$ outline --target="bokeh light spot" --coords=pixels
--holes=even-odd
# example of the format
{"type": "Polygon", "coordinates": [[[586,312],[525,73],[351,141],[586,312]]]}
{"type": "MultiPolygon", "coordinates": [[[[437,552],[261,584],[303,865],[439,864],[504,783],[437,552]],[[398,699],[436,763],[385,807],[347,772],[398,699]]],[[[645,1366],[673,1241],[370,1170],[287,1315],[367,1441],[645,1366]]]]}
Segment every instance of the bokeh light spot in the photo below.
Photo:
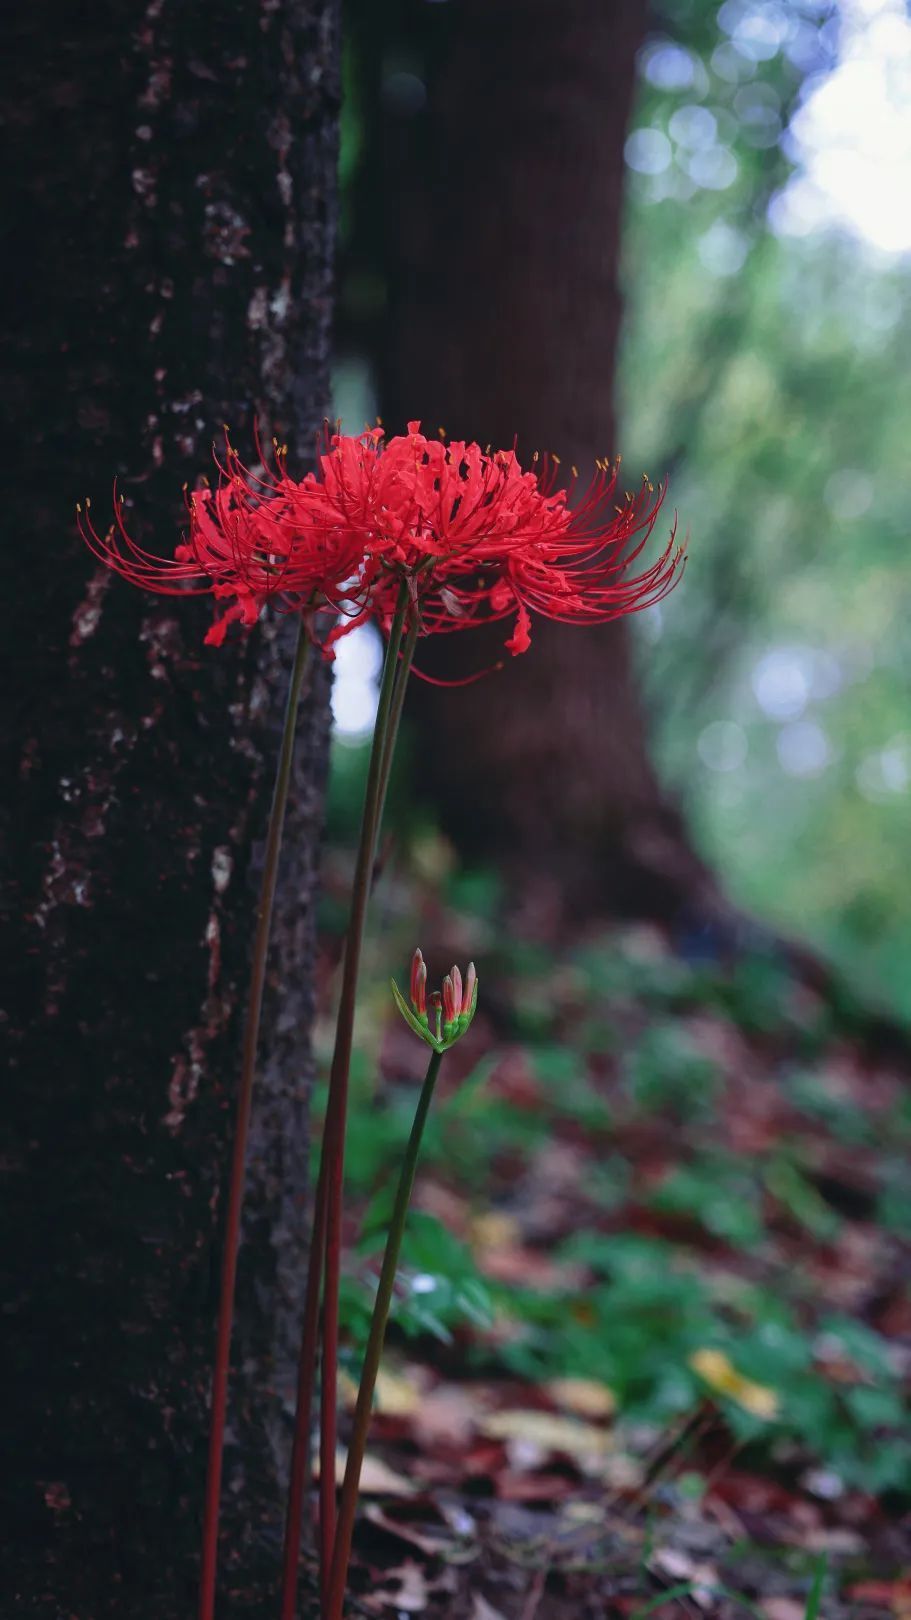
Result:
{"type": "Polygon", "coordinates": [[[817,721],[806,719],[791,722],[782,727],[775,742],[780,765],[787,774],[797,777],[810,778],[820,775],[832,763],[833,753],[828,736],[817,721]]]}
{"type": "Polygon", "coordinates": [[[664,132],[652,127],[643,127],[636,130],[628,137],[625,147],[625,154],[627,165],[638,173],[653,175],[659,174],[669,167],[672,159],[672,150],[670,142],[664,132]]]}

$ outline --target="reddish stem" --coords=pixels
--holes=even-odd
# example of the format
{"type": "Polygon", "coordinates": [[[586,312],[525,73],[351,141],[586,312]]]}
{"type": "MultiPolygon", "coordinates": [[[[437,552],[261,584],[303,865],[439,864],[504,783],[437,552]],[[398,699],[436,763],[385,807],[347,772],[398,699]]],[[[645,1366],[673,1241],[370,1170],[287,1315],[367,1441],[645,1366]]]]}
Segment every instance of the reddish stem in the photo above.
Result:
{"type": "MultiPolygon", "coordinates": [[[[341,1268],[344,1159],[349,1079],[358,974],[378,840],[391,771],[395,744],[419,627],[415,615],[403,644],[401,663],[394,680],[378,745],[376,784],[368,777],[362,847],[353,885],[352,907],[331,1075],[324,1150],[328,1162],[326,1178],[325,1273],[323,1312],[320,1446],[320,1531],[322,1594],[325,1600],[335,1539],[336,1517],[335,1461],[337,1445],[338,1324],[341,1268]],[[334,1082],[336,1108],[328,1135],[334,1082]]],[[[403,623],[408,591],[403,585],[400,601],[403,623]]]]}
{"type": "Polygon", "coordinates": [[[201,1558],[199,1620],[214,1620],[221,1487],[230,1362],[230,1352],[245,1175],[245,1165],[271,921],[286,808],[289,793],[296,721],[311,645],[301,619],[287,699],[282,739],[270,814],[252,957],[250,989],[244,1035],[225,1229],[216,1346],[211,1399],[210,1430],[201,1558]]]}
{"type": "MultiPolygon", "coordinates": [[[[344,1137],[357,981],[379,824],[390,767],[390,719],[401,714],[401,700],[395,701],[400,682],[407,681],[408,665],[398,663],[409,590],[403,582],[389,636],[368,774],[343,965],[342,981],[311,1238],[298,1376],[297,1406],[286,1517],[281,1602],[281,1620],[295,1620],[302,1515],[309,1455],[309,1432],[315,1386],[320,1297],[324,1254],[326,1258],[320,1439],[320,1544],[322,1580],[327,1581],[335,1530],[335,1465],[338,1309],[344,1137]]],[[[414,635],[407,643],[413,651],[414,635]]]]}
{"type": "Polygon", "coordinates": [[[281,1613],[282,1620],[294,1620],[296,1608],[301,1528],[310,1454],[309,1439],[315,1389],[319,1323],[319,1310],[326,1222],[325,1179],[322,1161],[315,1199],[309,1254],[307,1284],[298,1371],[297,1400],[284,1538],[281,1613]]]}

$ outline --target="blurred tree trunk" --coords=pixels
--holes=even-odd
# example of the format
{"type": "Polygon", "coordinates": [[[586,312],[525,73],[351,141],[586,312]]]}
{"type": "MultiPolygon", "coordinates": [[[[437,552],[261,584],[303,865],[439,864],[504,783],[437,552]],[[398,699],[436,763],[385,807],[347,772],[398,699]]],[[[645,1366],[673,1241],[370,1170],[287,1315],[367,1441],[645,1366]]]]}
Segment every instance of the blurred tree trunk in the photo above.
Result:
{"type": "MultiPolygon", "coordinates": [[[[249,446],[253,417],[306,455],[327,405],[338,101],[336,0],[105,2],[69,13],[39,1],[10,17],[8,48],[17,73],[0,106],[9,138],[4,257],[12,319],[0,346],[5,449],[15,447],[6,502],[4,650],[16,699],[4,743],[5,777],[16,793],[5,815],[10,871],[4,1032],[9,1045],[4,1162],[11,1273],[3,1288],[10,1402],[2,1469],[3,1537],[14,1554],[15,1612],[187,1620],[194,1603],[223,1209],[256,888],[293,635],[289,621],[216,653],[202,645],[211,605],[145,596],[95,566],[74,532],[74,502],[91,492],[102,526],[116,472],[131,525],[152,550],[170,551],[182,516],[181,484],[209,470],[211,442],[226,420],[249,446]]],[[[301,1266],[315,887],[328,733],[327,674],[318,667],[303,709],[278,909],[249,1174],[226,1481],[234,1598],[262,1589],[277,1561],[280,1494],[301,1266]]]]}
{"type": "MultiPolygon", "coordinates": [[[[597,456],[616,453],[613,388],[619,320],[618,254],[624,174],[623,147],[633,91],[635,55],[644,33],[648,9],[638,0],[460,0],[447,8],[449,29],[437,70],[428,73],[428,105],[416,116],[405,96],[386,95],[389,171],[402,202],[388,232],[393,319],[382,404],[395,425],[414,415],[453,434],[531,450],[548,448],[586,472],[597,456]]],[[[462,846],[501,860],[559,891],[572,908],[672,916],[714,904],[714,883],[690,845],[680,814],[663,793],[651,764],[625,624],[574,631],[536,621],[531,651],[480,684],[418,702],[427,734],[421,755],[445,824],[462,846]]],[[[467,649],[456,636],[424,663],[439,675],[465,670],[467,649]]],[[[501,632],[473,654],[481,665],[495,660],[501,632]]]]}

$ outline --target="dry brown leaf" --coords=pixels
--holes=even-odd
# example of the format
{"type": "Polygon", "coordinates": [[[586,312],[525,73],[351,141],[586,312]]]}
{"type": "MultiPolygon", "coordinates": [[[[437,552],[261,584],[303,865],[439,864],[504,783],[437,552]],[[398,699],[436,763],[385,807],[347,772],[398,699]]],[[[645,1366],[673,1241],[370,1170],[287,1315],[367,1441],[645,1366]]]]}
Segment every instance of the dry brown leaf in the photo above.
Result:
{"type": "Polygon", "coordinates": [[[500,1469],[493,1480],[497,1497],[503,1502],[524,1503],[544,1503],[552,1507],[565,1498],[577,1487],[563,1474],[536,1472],[515,1473],[508,1469],[500,1469]]]}
{"type": "Polygon", "coordinates": [[[422,1440],[431,1446],[440,1442],[459,1445],[465,1443],[471,1435],[482,1423],[486,1405],[472,1389],[449,1383],[442,1383],[420,1397],[414,1417],[414,1428],[422,1440]]]}
{"type": "Polygon", "coordinates": [[[384,1415],[398,1417],[410,1417],[418,1410],[421,1403],[420,1375],[410,1369],[405,1375],[395,1373],[386,1368],[381,1367],[377,1375],[374,1401],[376,1411],[384,1415]]]}
{"type": "Polygon", "coordinates": [[[505,1443],[514,1466],[532,1467],[548,1455],[557,1452],[570,1456],[587,1470],[603,1466],[611,1445],[611,1438],[605,1430],[583,1422],[576,1418],[533,1409],[507,1409],[485,1415],[480,1426],[482,1432],[505,1443]]]}
{"type": "Polygon", "coordinates": [[[384,1573],[384,1587],[388,1584],[390,1588],[381,1594],[383,1603],[399,1611],[410,1613],[419,1613],[426,1609],[430,1594],[426,1577],[421,1567],[412,1560],[405,1560],[402,1564],[384,1573]],[[392,1586],[392,1582],[397,1582],[398,1586],[392,1586]]]}
{"type": "Polygon", "coordinates": [[[494,1608],[481,1594],[475,1593],[472,1597],[472,1606],[470,1620],[506,1620],[500,1610],[494,1608]]]}
{"type": "Polygon", "coordinates": [[[804,1620],[805,1614],[805,1608],[804,1604],[788,1597],[774,1597],[764,1601],[761,1606],[761,1611],[767,1620],[804,1620]]]}
{"type": "MultiPolygon", "coordinates": [[[[402,1476],[397,1474],[378,1457],[368,1453],[364,1459],[360,1481],[360,1493],[367,1495],[408,1497],[414,1494],[415,1486],[402,1476]]],[[[336,1452],[335,1465],[336,1482],[339,1486],[343,1483],[347,1459],[347,1451],[340,1447],[336,1452]]],[[[319,1462],[316,1458],[314,1466],[314,1476],[319,1478],[319,1462]]]]}
{"type": "Polygon", "coordinates": [[[557,1378],[546,1383],[543,1388],[555,1403],[579,1417],[593,1419],[608,1419],[616,1410],[616,1399],[609,1387],[598,1381],[580,1378],[557,1378]]]}
{"type": "Polygon", "coordinates": [[[799,1545],[808,1551],[825,1553],[843,1557],[855,1557],[862,1554],[866,1544],[863,1536],[847,1527],[814,1527],[803,1533],[799,1539],[799,1545]]]}
{"type": "MultiPolygon", "coordinates": [[[[426,1369],[408,1363],[402,1372],[395,1371],[386,1366],[381,1367],[377,1375],[374,1397],[374,1410],[380,1415],[401,1418],[411,1417],[421,1406],[428,1381],[426,1369]]],[[[352,1376],[341,1370],[338,1377],[339,1396],[345,1405],[353,1410],[357,1398],[358,1385],[352,1376]]]]}
{"type": "Polygon", "coordinates": [[[470,1241],[476,1253],[519,1246],[521,1240],[521,1225],[516,1217],[498,1211],[490,1211],[473,1216],[470,1229],[470,1241]]]}
{"type": "Polygon", "coordinates": [[[539,1251],[518,1245],[504,1246],[478,1251],[476,1256],[479,1272],[493,1280],[507,1284],[516,1284],[545,1291],[567,1291],[580,1287],[586,1280],[585,1268],[577,1264],[558,1260],[539,1251]]]}
{"type": "Polygon", "coordinates": [[[702,1609],[711,1607],[715,1599],[715,1590],[719,1583],[719,1575],[715,1566],[705,1563],[697,1563],[690,1555],[678,1548],[658,1547],[649,1560],[649,1567],[675,1580],[685,1580],[693,1583],[692,1598],[702,1609]]]}
{"type": "Polygon", "coordinates": [[[413,1520],[416,1510],[413,1505],[398,1510],[385,1508],[378,1503],[368,1503],[365,1509],[365,1517],[372,1523],[430,1556],[448,1556],[456,1544],[452,1529],[445,1521],[434,1528],[429,1521],[433,1510],[428,1508],[423,1510],[418,1503],[417,1512],[422,1516],[413,1520]]]}

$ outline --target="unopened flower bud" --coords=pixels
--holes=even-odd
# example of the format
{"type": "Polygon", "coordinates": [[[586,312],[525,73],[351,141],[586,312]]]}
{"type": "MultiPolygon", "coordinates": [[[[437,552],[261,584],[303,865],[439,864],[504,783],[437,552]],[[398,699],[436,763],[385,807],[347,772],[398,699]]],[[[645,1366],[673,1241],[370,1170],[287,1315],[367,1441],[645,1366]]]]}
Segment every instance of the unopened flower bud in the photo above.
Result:
{"type": "Polygon", "coordinates": [[[421,952],[418,948],[414,954],[411,969],[410,995],[412,1004],[416,1013],[420,1016],[426,1016],[426,995],[427,969],[421,952]]]}
{"type": "Polygon", "coordinates": [[[465,1014],[471,1012],[477,977],[474,963],[470,962],[467,970],[464,990],[461,1000],[460,1013],[465,1014]]]}
{"type": "Polygon", "coordinates": [[[456,998],[453,980],[451,975],[447,975],[443,982],[443,1017],[442,1034],[444,1040],[449,1040],[455,1032],[459,1003],[456,998]]]}

